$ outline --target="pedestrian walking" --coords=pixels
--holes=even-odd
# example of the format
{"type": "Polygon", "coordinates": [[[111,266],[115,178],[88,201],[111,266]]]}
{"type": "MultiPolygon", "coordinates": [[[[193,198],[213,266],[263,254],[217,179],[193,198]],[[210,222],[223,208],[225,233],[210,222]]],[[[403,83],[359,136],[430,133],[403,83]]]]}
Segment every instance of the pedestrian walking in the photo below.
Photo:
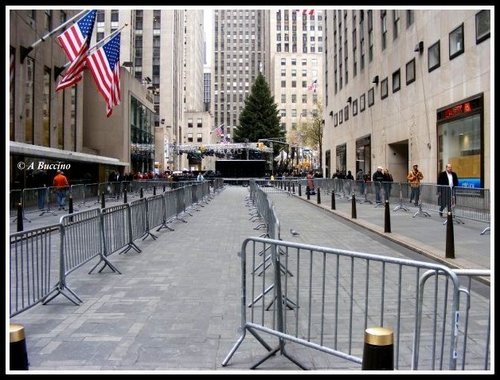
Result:
{"type": "Polygon", "coordinates": [[[313,170],[310,170],[307,175],[306,178],[307,179],[306,194],[312,195],[316,195],[315,190],[314,178],[314,174],[313,170]]]}
{"type": "Polygon", "coordinates": [[[381,197],[382,183],[384,180],[383,168],[382,166],[378,166],[376,171],[373,174],[372,179],[374,183],[376,196],[376,203],[380,204],[381,202],[381,197]]]}
{"type": "Polygon", "coordinates": [[[40,170],[36,169],[34,173],[34,185],[37,189],[37,200],[39,210],[44,210],[46,205],[47,193],[48,188],[47,188],[50,184],[49,176],[45,170],[40,170]]]}
{"type": "Polygon", "coordinates": [[[410,198],[410,202],[411,204],[413,200],[415,206],[418,206],[419,202],[420,188],[420,184],[422,180],[424,177],[422,172],[418,170],[418,165],[414,164],[412,170],[408,173],[407,178],[408,181],[410,185],[411,191],[410,198]]]}
{"type": "Polygon", "coordinates": [[[69,183],[67,177],[65,176],[63,171],[59,170],[57,170],[56,175],[53,180],[53,185],[56,189],[56,196],[58,208],[60,210],[65,210],[65,202],[66,192],[69,187],[69,183]]]}
{"type": "Polygon", "coordinates": [[[387,167],[384,171],[383,175],[384,177],[383,181],[384,195],[385,196],[384,200],[387,201],[390,199],[390,195],[392,186],[393,180],[392,174],[389,171],[387,167]]]}
{"type": "Polygon", "coordinates": [[[442,218],[444,208],[447,207],[447,210],[450,211],[454,200],[455,192],[455,187],[458,186],[458,176],[452,169],[452,164],[448,163],[445,170],[440,173],[437,180],[438,190],[437,194],[438,196],[439,210],[439,214],[442,218]]]}

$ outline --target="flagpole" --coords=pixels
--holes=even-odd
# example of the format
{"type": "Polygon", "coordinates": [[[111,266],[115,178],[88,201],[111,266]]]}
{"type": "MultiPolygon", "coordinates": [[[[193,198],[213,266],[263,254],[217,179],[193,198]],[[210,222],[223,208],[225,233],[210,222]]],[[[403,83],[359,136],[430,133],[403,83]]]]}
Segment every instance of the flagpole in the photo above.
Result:
{"type": "MultiPolygon", "coordinates": [[[[117,34],[129,24],[124,23],[124,25],[112,33],[108,36],[99,41],[91,47],[88,50],[86,56],[87,54],[87,57],[91,50],[95,50],[113,37],[117,34]]],[[[71,61],[68,61],[65,65],[61,67],[57,66],[54,67],[54,77],[57,78],[64,70],[67,67],[71,64],[71,61]]]]}
{"type": "Polygon", "coordinates": [[[29,53],[40,43],[44,41],[49,37],[72,21],[76,18],[83,14],[84,12],[88,12],[88,10],[83,10],[65,22],[46,34],[27,48],[23,46],[20,46],[20,59],[22,64],[24,60],[29,53]]]}

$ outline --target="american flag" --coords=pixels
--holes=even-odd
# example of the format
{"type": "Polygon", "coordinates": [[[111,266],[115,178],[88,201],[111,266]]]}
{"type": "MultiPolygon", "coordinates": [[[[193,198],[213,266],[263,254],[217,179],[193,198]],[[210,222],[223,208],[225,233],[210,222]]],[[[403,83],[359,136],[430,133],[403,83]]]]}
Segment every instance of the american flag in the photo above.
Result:
{"type": "Polygon", "coordinates": [[[314,80],[311,85],[308,86],[308,90],[313,90],[311,91],[316,92],[317,88],[317,80],[314,80]]]}
{"type": "Polygon", "coordinates": [[[69,60],[74,61],[80,54],[84,45],[89,45],[95,21],[97,10],[89,10],[80,20],[75,23],[67,30],[57,37],[58,42],[64,50],[69,60]]]}
{"type": "Polygon", "coordinates": [[[107,117],[111,116],[113,107],[120,104],[120,77],[119,73],[120,67],[119,61],[120,55],[120,33],[117,33],[115,37],[112,38],[105,44],[88,56],[87,61],[89,69],[93,76],[98,89],[105,100],[107,105],[107,117]]]}
{"type": "Polygon", "coordinates": [[[222,125],[218,125],[220,126],[216,128],[216,132],[217,136],[222,137],[224,135],[223,128],[223,124],[220,124],[222,125]]]}
{"type": "Polygon", "coordinates": [[[56,92],[79,82],[82,78],[82,73],[86,66],[86,62],[87,54],[88,49],[86,45],[83,45],[81,49],[83,50],[81,52],[74,61],[72,61],[69,67],[63,77],[59,82],[56,88],[56,92]]]}
{"type": "Polygon", "coordinates": [[[305,15],[314,15],[314,10],[312,9],[303,9],[302,14],[305,15]]]}
{"type": "Polygon", "coordinates": [[[71,63],[70,66],[56,88],[56,92],[79,82],[82,78],[82,73],[86,66],[86,59],[88,51],[96,16],[96,10],[91,10],[77,22],[56,38],[65,51],[71,63]]]}

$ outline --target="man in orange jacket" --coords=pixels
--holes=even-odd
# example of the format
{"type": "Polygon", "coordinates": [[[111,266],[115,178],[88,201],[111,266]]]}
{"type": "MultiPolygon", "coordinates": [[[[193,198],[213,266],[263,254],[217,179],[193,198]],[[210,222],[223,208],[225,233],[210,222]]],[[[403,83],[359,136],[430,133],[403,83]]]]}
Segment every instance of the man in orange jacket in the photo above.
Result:
{"type": "Polygon", "coordinates": [[[66,191],[69,186],[69,183],[67,178],[61,170],[57,170],[56,176],[54,177],[53,181],[53,185],[56,189],[57,202],[59,211],[60,210],[64,210],[65,208],[65,199],[66,191]]]}

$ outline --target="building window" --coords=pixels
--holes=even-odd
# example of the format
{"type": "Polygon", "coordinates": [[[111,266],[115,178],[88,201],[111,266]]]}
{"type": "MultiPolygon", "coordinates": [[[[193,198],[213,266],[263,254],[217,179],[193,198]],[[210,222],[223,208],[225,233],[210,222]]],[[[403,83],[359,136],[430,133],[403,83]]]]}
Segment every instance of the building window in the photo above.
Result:
{"type": "Polygon", "coordinates": [[[449,34],[449,58],[450,60],[458,56],[464,52],[464,27],[463,23],[449,34]]]}
{"type": "Polygon", "coordinates": [[[286,88],[286,81],[281,81],[281,88],[286,88]]]}
{"type": "Polygon", "coordinates": [[[9,106],[9,110],[10,118],[9,116],[10,130],[10,140],[15,142],[15,117],[14,119],[15,111],[15,103],[16,105],[15,98],[15,62],[16,50],[11,45],[10,50],[10,83],[9,106]]]}
{"type": "Polygon", "coordinates": [[[394,93],[400,90],[401,85],[400,78],[400,69],[399,69],[392,74],[392,92],[394,93]]]}
{"type": "Polygon", "coordinates": [[[385,10],[383,11],[381,11],[381,34],[382,32],[381,39],[381,46],[382,50],[385,50],[386,46],[387,26],[387,14],[385,10]]]}
{"type": "Polygon", "coordinates": [[[192,133],[188,133],[187,136],[187,142],[193,142],[193,135],[192,133]]]}
{"type": "Polygon", "coordinates": [[[476,22],[475,30],[476,32],[476,45],[483,41],[490,37],[490,10],[484,10],[477,13],[475,18],[476,22]]]}
{"type": "Polygon", "coordinates": [[[50,116],[51,110],[51,71],[49,67],[45,67],[44,71],[43,84],[43,93],[42,116],[42,134],[41,145],[46,146],[50,146],[50,124],[51,120],[50,116]]]}
{"type": "Polygon", "coordinates": [[[338,113],[339,117],[339,124],[342,124],[343,122],[343,111],[341,108],[338,113]]]}
{"type": "Polygon", "coordinates": [[[407,63],[406,66],[406,85],[407,85],[415,81],[415,59],[413,59],[407,63]]]}
{"type": "Polygon", "coordinates": [[[358,112],[358,99],[354,99],[356,100],[353,100],[352,108],[353,112],[353,116],[356,116],[358,112]]]}
{"type": "Polygon", "coordinates": [[[407,28],[414,24],[414,11],[412,10],[407,10],[406,13],[406,26],[407,28]]]}
{"type": "Polygon", "coordinates": [[[197,142],[200,143],[202,142],[202,133],[197,133],[197,142]]]}
{"type": "Polygon", "coordinates": [[[199,118],[197,120],[197,128],[202,128],[203,125],[202,120],[203,119],[199,118]]]}
{"type": "Polygon", "coordinates": [[[388,79],[387,77],[381,81],[381,93],[380,95],[382,100],[388,96],[388,79]]]}
{"type": "Polygon", "coordinates": [[[193,120],[192,119],[188,119],[188,128],[193,128],[193,120]]]}
{"type": "Polygon", "coordinates": [[[344,108],[344,119],[345,121],[349,120],[349,107],[347,104],[344,108]]]}
{"type": "Polygon", "coordinates": [[[398,37],[400,29],[400,15],[399,10],[393,10],[393,37],[394,41],[398,37]]]}
{"type": "Polygon", "coordinates": [[[432,71],[440,66],[440,41],[437,41],[437,42],[428,48],[428,72],[432,71]]]}
{"type": "Polygon", "coordinates": [[[368,95],[368,107],[371,107],[374,103],[374,89],[373,87],[369,90],[368,95]]]}
{"type": "Polygon", "coordinates": [[[281,94],[281,103],[284,103],[282,104],[286,103],[286,94],[281,94]]]}
{"type": "Polygon", "coordinates": [[[334,126],[335,128],[338,124],[338,116],[336,112],[334,115],[334,126]]]}
{"type": "Polygon", "coordinates": [[[27,57],[25,61],[26,63],[25,96],[23,100],[24,106],[24,121],[25,133],[24,142],[30,144],[34,144],[34,115],[33,117],[34,109],[34,80],[35,62],[33,58],[27,57]]]}
{"type": "Polygon", "coordinates": [[[362,94],[359,99],[360,105],[360,112],[363,112],[365,109],[365,103],[366,105],[365,98],[365,94],[362,94]]]}

